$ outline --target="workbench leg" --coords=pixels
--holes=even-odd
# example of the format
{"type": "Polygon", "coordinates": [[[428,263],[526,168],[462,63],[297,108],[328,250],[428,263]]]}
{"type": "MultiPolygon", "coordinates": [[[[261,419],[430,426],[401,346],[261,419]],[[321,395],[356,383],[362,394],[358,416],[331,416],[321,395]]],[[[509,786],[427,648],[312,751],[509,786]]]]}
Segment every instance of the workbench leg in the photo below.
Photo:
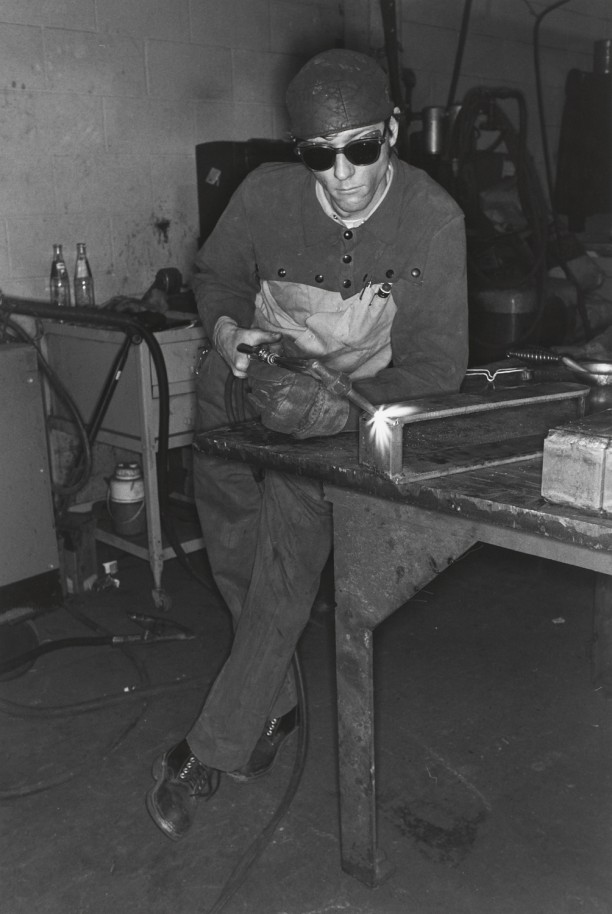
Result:
{"type": "Polygon", "coordinates": [[[370,886],[379,885],[393,870],[378,847],[376,807],[376,784],[374,718],[373,648],[374,628],[447,567],[474,543],[475,538],[469,524],[376,499],[326,487],[326,494],[334,506],[334,554],[336,597],[336,660],[338,713],[341,846],[343,870],[370,886]]]}
{"type": "Polygon", "coordinates": [[[606,697],[612,697],[612,576],[596,572],[595,577],[594,605],[593,673],[594,687],[602,689],[606,697]]]}
{"type": "Polygon", "coordinates": [[[336,655],[338,706],[339,781],[341,801],[341,829],[342,867],[346,872],[372,887],[378,885],[391,875],[394,869],[385,859],[378,847],[376,801],[376,782],[374,748],[373,632],[354,619],[349,611],[336,621],[336,655]]]}

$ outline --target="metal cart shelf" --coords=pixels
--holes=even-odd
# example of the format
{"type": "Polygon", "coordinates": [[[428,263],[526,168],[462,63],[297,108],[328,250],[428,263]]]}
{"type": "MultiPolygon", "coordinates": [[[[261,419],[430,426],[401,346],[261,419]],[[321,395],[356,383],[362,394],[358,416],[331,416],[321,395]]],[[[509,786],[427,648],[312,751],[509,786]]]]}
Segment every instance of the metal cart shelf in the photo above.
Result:
{"type": "MultiPolygon", "coordinates": [[[[121,377],[97,435],[96,443],[111,445],[141,454],[145,494],[147,525],[147,546],[116,534],[102,525],[97,526],[96,539],[149,561],[154,581],[153,600],[157,608],[168,609],[170,601],[161,584],[164,560],[175,556],[174,549],[163,544],[159,503],[156,455],[158,447],[159,391],[155,370],[148,348],[143,344],[131,346],[121,377]]],[[[116,354],[124,341],[124,334],[118,331],[44,321],[44,346],[49,361],[73,397],[85,422],[89,420],[116,354]]],[[[168,376],[170,400],[168,449],[189,446],[192,442],[195,417],[195,369],[205,333],[200,325],[188,324],[157,332],[156,337],[163,354],[168,376]]],[[[202,536],[194,536],[181,543],[182,549],[187,553],[203,548],[202,536]]],[[[51,415],[60,421],[67,413],[51,394],[50,402],[51,415]]]]}

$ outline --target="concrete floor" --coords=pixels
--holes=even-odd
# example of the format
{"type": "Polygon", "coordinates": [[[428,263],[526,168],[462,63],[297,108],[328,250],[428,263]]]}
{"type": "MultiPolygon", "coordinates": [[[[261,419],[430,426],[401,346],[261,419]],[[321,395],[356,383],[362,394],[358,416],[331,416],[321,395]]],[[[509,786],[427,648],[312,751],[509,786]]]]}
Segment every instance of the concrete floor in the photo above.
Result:
{"type": "MultiPolygon", "coordinates": [[[[332,613],[315,612],[300,645],[309,699],[310,744],[303,778],[294,802],[266,850],[224,910],[230,914],[310,914],[341,911],[370,914],[608,914],[612,909],[612,704],[590,684],[591,573],[489,547],[476,548],[400,610],[377,631],[378,770],[380,839],[396,874],[374,891],[345,874],[340,867],[335,734],[332,613]]],[[[198,640],[136,648],[133,662],[115,647],[67,649],[42,656],[26,674],[0,683],[2,719],[2,914],[203,914],[212,907],[235,864],[277,807],[292,770],[295,743],[288,745],[273,773],[249,786],[225,779],[215,799],[202,805],[192,834],[181,843],[170,842],[153,826],[143,804],[156,754],[184,735],[229,647],[230,620],[213,586],[202,589],[175,560],[166,564],[164,582],[174,601],[169,615],[196,630],[198,640]],[[137,691],[149,687],[146,702],[137,691]]],[[[67,607],[37,620],[40,638],[92,633],[74,615],[80,613],[109,631],[132,631],[125,611],[153,612],[148,564],[123,553],[108,553],[119,558],[120,589],[71,599],[67,607]]],[[[197,555],[195,565],[206,576],[205,557],[197,555]]]]}

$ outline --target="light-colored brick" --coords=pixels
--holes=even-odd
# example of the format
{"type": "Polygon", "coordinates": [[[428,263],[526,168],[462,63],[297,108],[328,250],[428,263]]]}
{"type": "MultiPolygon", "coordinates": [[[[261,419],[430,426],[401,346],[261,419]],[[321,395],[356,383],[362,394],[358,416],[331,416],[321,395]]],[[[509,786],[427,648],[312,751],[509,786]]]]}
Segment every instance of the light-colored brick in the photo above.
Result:
{"type": "Polygon", "coordinates": [[[191,7],[191,38],[193,42],[210,47],[216,47],[250,49],[265,52],[270,49],[270,21],[268,0],[200,0],[191,7]]]}
{"type": "Polygon", "coordinates": [[[271,0],[270,6],[271,26],[271,50],[276,53],[297,55],[306,58],[333,46],[340,36],[334,31],[325,31],[322,26],[322,17],[319,7],[289,0],[271,0]]]}
{"type": "Polygon", "coordinates": [[[232,104],[226,103],[196,102],[195,127],[196,143],[224,140],[240,141],[255,137],[270,137],[274,135],[279,135],[273,128],[272,106],[255,103],[244,104],[236,103],[232,104]]]}
{"type": "Polygon", "coordinates": [[[178,103],[172,100],[149,98],[120,99],[111,97],[104,99],[104,107],[107,148],[114,153],[181,153],[194,144],[195,140],[194,127],[194,101],[185,98],[178,103]]]}
{"type": "Polygon", "coordinates": [[[97,3],[97,15],[99,30],[104,31],[130,34],[139,38],[159,38],[176,41],[189,41],[189,0],[114,0],[103,0],[97,3]]]}
{"type": "Polygon", "coordinates": [[[259,53],[237,50],[232,52],[233,72],[234,100],[242,104],[253,102],[259,104],[263,102],[284,104],[286,88],[289,81],[301,66],[304,60],[288,55],[259,53]]]}
{"type": "Polygon", "coordinates": [[[115,213],[127,211],[146,211],[150,205],[151,195],[151,183],[147,160],[140,155],[107,154],[96,156],[57,156],[54,160],[55,183],[59,208],[63,213],[115,213]]]}
{"type": "Polygon", "coordinates": [[[149,91],[151,96],[159,98],[184,98],[217,100],[224,99],[231,99],[232,85],[231,52],[224,48],[152,40],[147,42],[147,67],[149,91]]]}
{"type": "Polygon", "coordinates": [[[104,138],[102,100],[98,97],[42,92],[32,92],[16,90],[6,90],[0,98],[0,140],[4,154],[13,151],[16,155],[37,154],[43,149],[47,154],[70,152],[76,150],[103,148],[104,138]]]}
{"type": "Polygon", "coordinates": [[[46,58],[49,86],[53,91],[82,93],[95,95],[140,96],[145,94],[144,40],[137,37],[119,35],[106,32],[95,33],[62,29],[46,29],[44,33],[46,58]]]}
{"type": "Polygon", "coordinates": [[[95,0],[49,0],[0,0],[0,22],[40,26],[47,26],[66,27],[76,29],[95,29],[95,0]]]}
{"type": "Polygon", "coordinates": [[[53,213],[55,209],[55,198],[48,158],[39,152],[32,155],[20,157],[0,154],[0,213],[5,217],[30,213],[53,213]]]}
{"type": "Polygon", "coordinates": [[[6,224],[3,219],[0,223],[0,293],[3,288],[3,286],[10,274],[10,270],[8,248],[8,241],[7,237],[6,224]]]}
{"type": "Polygon", "coordinates": [[[162,217],[167,213],[177,214],[182,213],[187,221],[195,226],[198,220],[197,191],[195,152],[189,155],[155,155],[150,157],[150,169],[152,185],[152,209],[162,217]]]}
{"type": "Polygon", "coordinates": [[[16,89],[21,91],[46,88],[46,83],[44,64],[44,53],[42,35],[42,29],[33,26],[9,25],[0,24],[0,88],[5,89],[16,89]]]}

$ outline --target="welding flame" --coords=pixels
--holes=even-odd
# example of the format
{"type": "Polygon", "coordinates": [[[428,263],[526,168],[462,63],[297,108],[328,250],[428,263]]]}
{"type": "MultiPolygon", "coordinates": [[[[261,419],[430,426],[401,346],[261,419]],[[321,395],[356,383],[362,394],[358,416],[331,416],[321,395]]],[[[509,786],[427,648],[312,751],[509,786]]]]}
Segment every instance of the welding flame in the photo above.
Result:
{"type": "Polygon", "coordinates": [[[375,448],[381,451],[388,447],[391,437],[391,424],[396,420],[404,418],[419,411],[418,406],[396,404],[388,406],[381,406],[374,415],[368,422],[371,437],[374,443],[375,448]]]}

